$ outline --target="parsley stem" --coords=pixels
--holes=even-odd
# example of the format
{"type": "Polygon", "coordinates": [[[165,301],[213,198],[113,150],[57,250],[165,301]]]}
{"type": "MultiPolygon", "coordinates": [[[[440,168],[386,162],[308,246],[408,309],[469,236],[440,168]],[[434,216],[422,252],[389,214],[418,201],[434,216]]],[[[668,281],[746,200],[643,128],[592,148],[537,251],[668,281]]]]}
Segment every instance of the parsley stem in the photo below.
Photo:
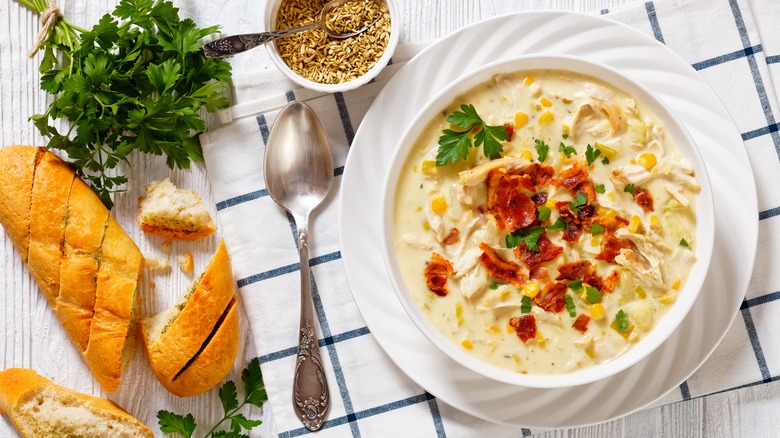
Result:
{"type": "Polygon", "coordinates": [[[231,411],[227,412],[220,421],[215,424],[208,432],[205,436],[207,438],[212,437],[214,432],[216,431],[219,426],[229,418],[233,417],[241,408],[247,404],[248,394],[242,403],[236,408],[231,411]]]}

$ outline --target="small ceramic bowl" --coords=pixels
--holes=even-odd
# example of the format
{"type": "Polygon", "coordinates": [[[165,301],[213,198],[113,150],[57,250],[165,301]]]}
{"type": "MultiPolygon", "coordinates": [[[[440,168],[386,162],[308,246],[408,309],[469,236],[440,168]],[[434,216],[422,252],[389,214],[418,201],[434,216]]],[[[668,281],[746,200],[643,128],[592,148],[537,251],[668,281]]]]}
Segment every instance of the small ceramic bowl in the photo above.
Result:
{"type": "MultiPolygon", "coordinates": [[[[399,15],[398,8],[394,0],[384,0],[389,10],[391,24],[390,38],[385,50],[375,65],[363,75],[353,80],[336,84],[326,84],[312,81],[301,76],[292,70],[281,57],[275,44],[272,42],[265,45],[270,57],[276,66],[293,82],[305,88],[325,93],[343,92],[357,88],[371,81],[389,62],[397,45],[400,32],[399,15]]],[[[282,0],[273,0],[266,3],[263,19],[264,29],[275,31],[277,16],[282,0]]]]}
{"type": "Polygon", "coordinates": [[[493,380],[519,386],[542,388],[571,387],[604,379],[632,366],[657,348],[676,330],[687,314],[702,288],[710,263],[714,241],[714,204],[709,178],[698,148],[682,123],[665,104],[656,98],[645,88],[611,67],[571,56],[546,56],[531,55],[490,64],[455,81],[436,96],[415,116],[398,143],[383,188],[383,232],[382,241],[385,264],[394,289],[405,310],[421,332],[437,347],[457,362],[474,371],[493,380]],[[430,120],[450,104],[461,94],[501,73],[544,69],[568,71],[597,78],[623,91],[645,105],[663,124],[683,156],[693,167],[701,188],[695,199],[696,215],[695,252],[697,259],[684,286],[678,293],[676,301],[656,323],[655,327],[627,351],[608,361],[564,374],[522,374],[496,367],[469,354],[441,333],[427,318],[405,283],[396,252],[394,212],[398,179],[407,156],[430,120]]]}

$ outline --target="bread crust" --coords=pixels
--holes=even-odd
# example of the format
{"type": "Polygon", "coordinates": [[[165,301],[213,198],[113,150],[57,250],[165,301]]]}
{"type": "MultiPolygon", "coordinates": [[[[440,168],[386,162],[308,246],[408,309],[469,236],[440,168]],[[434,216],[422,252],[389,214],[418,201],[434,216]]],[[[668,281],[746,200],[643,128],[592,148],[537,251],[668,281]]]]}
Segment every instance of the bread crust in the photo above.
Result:
{"type": "Polygon", "coordinates": [[[142,222],[139,227],[145,232],[159,237],[176,240],[195,241],[209,236],[215,232],[217,226],[210,227],[206,229],[194,231],[180,230],[150,225],[142,222]]]}
{"type": "MultiPolygon", "coordinates": [[[[8,415],[16,428],[21,432],[25,429],[20,423],[19,409],[22,404],[33,397],[37,397],[44,388],[52,389],[59,395],[75,401],[79,405],[86,407],[91,411],[114,422],[118,422],[129,429],[138,436],[153,437],[153,433],[142,423],[112,401],[80,393],[56,384],[38,374],[34,370],[19,368],[12,368],[0,372],[0,414],[8,415]]],[[[46,412],[40,412],[41,416],[46,415],[46,412]]]]}
{"type": "Polygon", "coordinates": [[[40,149],[28,146],[8,146],[0,150],[0,203],[0,223],[16,247],[22,259],[26,264],[29,245],[30,221],[30,209],[34,172],[37,160],[41,153],[40,149]]]}

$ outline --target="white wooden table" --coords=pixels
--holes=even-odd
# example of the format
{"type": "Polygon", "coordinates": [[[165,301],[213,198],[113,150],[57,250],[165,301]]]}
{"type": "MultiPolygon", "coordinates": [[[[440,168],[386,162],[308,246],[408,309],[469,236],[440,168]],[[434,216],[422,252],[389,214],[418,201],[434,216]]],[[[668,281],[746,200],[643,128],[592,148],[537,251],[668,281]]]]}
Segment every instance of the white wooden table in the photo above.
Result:
{"type": "MultiPolygon", "coordinates": [[[[0,291],[0,326],[5,334],[0,339],[1,368],[22,367],[32,368],[62,385],[87,393],[105,396],[76,351],[7,238],[0,238],[0,291]]],[[[546,432],[540,436],[743,436],[768,437],[780,434],[780,383],[776,382],[645,410],[611,422],[580,429],[546,432]]],[[[131,156],[132,167],[124,170],[131,179],[126,192],[117,196],[113,213],[145,254],[169,259],[173,266],[168,272],[146,273],[142,292],[145,298],[142,310],[145,315],[156,313],[174,302],[193,280],[193,276],[182,273],[176,266],[176,256],[191,251],[195,257],[195,273],[202,271],[216,246],[217,236],[196,243],[174,242],[169,253],[162,251],[163,240],[143,235],[134,220],[138,198],[147,182],[169,177],[179,186],[196,190],[215,215],[215,209],[203,166],[194,166],[190,171],[169,171],[161,157],[136,155],[131,156]]],[[[48,96],[38,89],[38,58],[32,61],[25,57],[39,30],[38,15],[9,0],[0,11],[0,145],[24,144],[43,145],[44,141],[27,117],[45,110],[48,96]]],[[[396,0],[402,13],[400,43],[423,41],[436,39],[468,24],[493,16],[521,10],[544,9],[591,11],[614,7],[633,0],[563,0],[559,1],[461,0],[396,0]]],[[[197,397],[181,399],[168,393],[156,380],[149,369],[143,352],[140,348],[123,378],[121,390],[108,396],[137,416],[161,437],[155,416],[160,408],[182,413],[192,412],[204,427],[220,417],[221,408],[215,389],[197,397]]],[[[225,33],[251,32],[260,28],[259,18],[265,2],[256,0],[175,0],[183,15],[191,17],[201,26],[221,24],[225,33]]],[[[113,9],[118,0],[59,0],[59,4],[68,20],[89,28],[105,13],[113,9]]],[[[263,49],[231,60],[235,72],[245,72],[274,67],[263,49]]],[[[244,326],[239,359],[229,378],[238,381],[241,369],[254,355],[249,330],[244,326]]],[[[253,430],[252,436],[273,437],[275,432],[272,420],[253,430]]],[[[5,417],[0,423],[0,437],[18,436],[5,417]]],[[[253,416],[270,421],[269,412],[249,412],[253,416]]]]}

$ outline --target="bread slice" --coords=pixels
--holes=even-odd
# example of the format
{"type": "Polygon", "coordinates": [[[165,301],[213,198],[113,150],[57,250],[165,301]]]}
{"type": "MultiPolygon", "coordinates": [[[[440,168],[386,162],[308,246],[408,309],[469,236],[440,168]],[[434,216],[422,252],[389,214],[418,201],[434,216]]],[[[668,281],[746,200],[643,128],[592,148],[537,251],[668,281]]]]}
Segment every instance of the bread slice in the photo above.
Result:
{"type": "Polygon", "coordinates": [[[34,172],[37,162],[43,153],[41,149],[28,146],[8,146],[0,149],[0,218],[3,228],[16,247],[22,259],[26,264],[28,255],[30,228],[30,211],[34,172]]]}
{"type": "Polygon", "coordinates": [[[229,257],[224,242],[221,241],[215,254],[205,270],[179,302],[159,314],[142,320],[142,333],[147,354],[153,371],[162,385],[174,394],[184,397],[198,395],[212,388],[226,376],[234,363],[238,348],[238,323],[237,300],[229,257]]]}
{"type": "Polygon", "coordinates": [[[194,191],[176,188],[167,177],[165,180],[152,182],[145,186],[147,195],[139,198],[139,209],[137,220],[142,230],[148,233],[161,237],[180,240],[195,240],[206,237],[214,233],[216,227],[200,198],[194,191]]]}
{"type": "Polygon", "coordinates": [[[58,438],[81,437],[153,437],[153,433],[143,424],[112,401],[76,392],[55,384],[30,369],[13,368],[0,372],[0,414],[7,415],[23,437],[47,437],[58,438]]]}

